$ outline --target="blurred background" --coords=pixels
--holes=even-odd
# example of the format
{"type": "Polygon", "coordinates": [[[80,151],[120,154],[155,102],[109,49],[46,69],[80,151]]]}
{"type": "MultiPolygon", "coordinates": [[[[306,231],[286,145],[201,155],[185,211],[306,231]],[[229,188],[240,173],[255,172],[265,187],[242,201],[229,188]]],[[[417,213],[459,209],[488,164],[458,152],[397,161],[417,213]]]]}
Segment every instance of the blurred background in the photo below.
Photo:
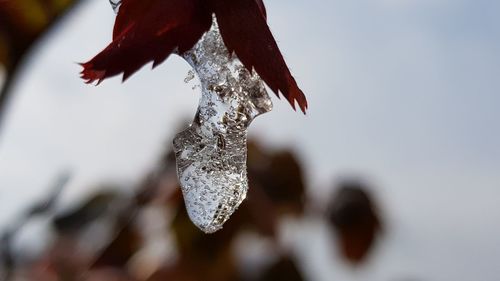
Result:
{"type": "Polygon", "coordinates": [[[453,0],[267,1],[268,21],[287,62],[310,103],[307,116],[292,111],[287,103],[274,98],[274,111],[256,119],[250,128],[249,159],[249,197],[221,231],[211,236],[200,233],[187,218],[177,183],[171,144],[174,134],[187,126],[194,115],[200,98],[196,80],[184,83],[189,67],[182,59],[173,56],[152,72],[147,66],[122,85],[120,78],[113,78],[96,87],[82,83],[78,63],[89,59],[109,43],[115,16],[107,0],[0,0],[0,173],[0,280],[141,280],[223,281],[228,280],[457,281],[466,280],[497,281],[500,275],[500,94],[500,2],[485,0],[453,0]]]}

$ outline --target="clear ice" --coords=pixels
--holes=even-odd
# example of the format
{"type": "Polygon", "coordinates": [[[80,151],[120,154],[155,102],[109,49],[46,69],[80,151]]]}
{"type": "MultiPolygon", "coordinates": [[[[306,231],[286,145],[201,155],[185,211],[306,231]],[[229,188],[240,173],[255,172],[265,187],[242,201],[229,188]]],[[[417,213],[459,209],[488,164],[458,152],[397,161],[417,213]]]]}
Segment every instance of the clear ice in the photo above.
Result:
{"type": "MultiPolygon", "coordinates": [[[[272,103],[263,83],[258,75],[247,70],[235,55],[231,55],[225,46],[214,17],[212,27],[191,50],[181,56],[193,67],[185,81],[193,80],[195,72],[200,80],[202,94],[194,120],[188,128],[176,135],[173,142],[177,165],[177,172],[188,215],[194,224],[204,232],[211,233],[221,229],[223,225],[236,210],[246,197],[248,185],[246,162],[247,158],[247,129],[253,119],[257,116],[272,110],[272,103]]],[[[108,0],[116,14],[121,6],[122,0],[108,0]]]]}
{"type": "Polygon", "coordinates": [[[201,83],[202,94],[194,120],[189,127],[175,136],[174,143],[177,165],[177,171],[188,214],[193,223],[206,233],[212,233],[220,229],[246,197],[248,186],[246,163],[247,157],[247,129],[253,119],[257,116],[272,110],[272,103],[262,82],[258,75],[247,70],[235,55],[231,56],[224,44],[215,20],[212,27],[193,48],[181,56],[193,67],[201,83]]]}

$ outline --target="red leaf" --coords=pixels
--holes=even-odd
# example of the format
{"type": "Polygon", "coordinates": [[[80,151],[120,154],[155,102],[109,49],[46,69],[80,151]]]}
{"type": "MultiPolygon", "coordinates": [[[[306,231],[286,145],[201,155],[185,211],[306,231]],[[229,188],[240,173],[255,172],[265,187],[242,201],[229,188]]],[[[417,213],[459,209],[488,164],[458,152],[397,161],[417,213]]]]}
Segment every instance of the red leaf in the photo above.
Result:
{"type": "Polygon", "coordinates": [[[275,93],[279,97],[278,92],[281,92],[295,109],[295,100],[305,114],[307,107],[307,101],[303,93],[298,87],[288,68],[267,24],[261,0],[212,0],[214,11],[216,15],[221,33],[225,43],[230,52],[234,51],[239,58],[248,70],[255,69],[260,76],[275,93]]]}
{"type": "Polygon", "coordinates": [[[82,64],[84,68],[81,74],[83,79],[90,83],[97,80],[99,84],[105,78],[123,73],[123,81],[128,77],[150,61],[154,62],[153,67],[161,63],[174,51],[182,53],[190,49],[211,26],[211,15],[204,10],[199,0],[123,0],[116,20],[113,37],[113,42],[105,49],[90,61],[82,64]]]}
{"type": "Polygon", "coordinates": [[[265,6],[263,2],[263,0],[255,0],[258,5],[261,12],[265,19],[266,18],[267,20],[267,14],[265,6]]]}
{"type": "Polygon", "coordinates": [[[307,102],[303,92],[299,89],[284,60],[266,22],[266,12],[263,0],[123,0],[115,25],[113,35],[113,41],[109,46],[87,63],[83,63],[82,77],[89,83],[96,81],[100,82],[106,78],[123,73],[123,81],[148,62],[153,61],[153,67],[163,62],[174,50],[181,54],[190,49],[210,27],[213,12],[216,14],[223,39],[230,52],[235,52],[246,68],[250,70],[254,69],[279,98],[279,91],[285,96],[295,110],[296,100],[304,114],[307,107],[307,102]]]}

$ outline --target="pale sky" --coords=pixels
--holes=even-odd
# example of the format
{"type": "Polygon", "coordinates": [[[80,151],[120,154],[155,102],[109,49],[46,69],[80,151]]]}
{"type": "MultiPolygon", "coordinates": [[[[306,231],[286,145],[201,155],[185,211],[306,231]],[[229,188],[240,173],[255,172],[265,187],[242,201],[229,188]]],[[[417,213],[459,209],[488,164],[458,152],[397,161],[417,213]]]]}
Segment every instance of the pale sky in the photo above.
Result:
{"type": "MultiPolygon", "coordinates": [[[[372,0],[347,1],[329,0],[287,1],[267,0],[270,26],[293,73],[309,100],[309,111],[306,116],[292,111],[287,102],[274,98],[274,112],[259,117],[250,128],[250,135],[258,138],[262,144],[271,148],[294,148],[306,165],[312,196],[322,203],[333,182],[343,176],[356,175],[371,182],[389,223],[389,232],[376,253],[375,261],[358,274],[337,266],[315,268],[315,262],[308,270],[318,281],[327,276],[340,280],[402,280],[409,277],[432,281],[498,280],[500,273],[500,203],[500,78],[500,2],[488,0],[372,0]]],[[[16,87],[0,139],[0,226],[13,219],[22,208],[45,193],[51,181],[62,171],[68,168],[75,174],[63,197],[63,204],[68,204],[101,182],[114,181],[132,184],[153,166],[180,123],[194,116],[199,93],[183,82],[189,67],[181,59],[173,57],[152,72],[147,66],[122,85],[117,77],[96,87],[87,85],[79,79],[77,62],[85,61],[107,45],[110,39],[114,15],[106,0],[92,0],[84,4],[41,47],[16,87]]],[[[304,260],[311,254],[317,259],[328,256],[324,248],[325,230],[313,222],[307,222],[318,242],[311,243],[312,251],[302,251],[304,260]]]]}

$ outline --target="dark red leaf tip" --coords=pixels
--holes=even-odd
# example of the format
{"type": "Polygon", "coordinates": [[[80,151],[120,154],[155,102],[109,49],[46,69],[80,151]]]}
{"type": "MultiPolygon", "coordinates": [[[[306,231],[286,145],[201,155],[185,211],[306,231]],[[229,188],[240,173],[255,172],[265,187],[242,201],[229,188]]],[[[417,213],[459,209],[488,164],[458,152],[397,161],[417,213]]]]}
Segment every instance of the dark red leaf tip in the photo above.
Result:
{"type": "Polygon", "coordinates": [[[79,63],[83,68],[84,69],[80,72],[80,76],[84,81],[85,79],[85,83],[90,84],[96,81],[98,86],[105,78],[106,76],[106,71],[104,70],[97,70],[93,69],[93,65],[90,63],[79,63]]]}

